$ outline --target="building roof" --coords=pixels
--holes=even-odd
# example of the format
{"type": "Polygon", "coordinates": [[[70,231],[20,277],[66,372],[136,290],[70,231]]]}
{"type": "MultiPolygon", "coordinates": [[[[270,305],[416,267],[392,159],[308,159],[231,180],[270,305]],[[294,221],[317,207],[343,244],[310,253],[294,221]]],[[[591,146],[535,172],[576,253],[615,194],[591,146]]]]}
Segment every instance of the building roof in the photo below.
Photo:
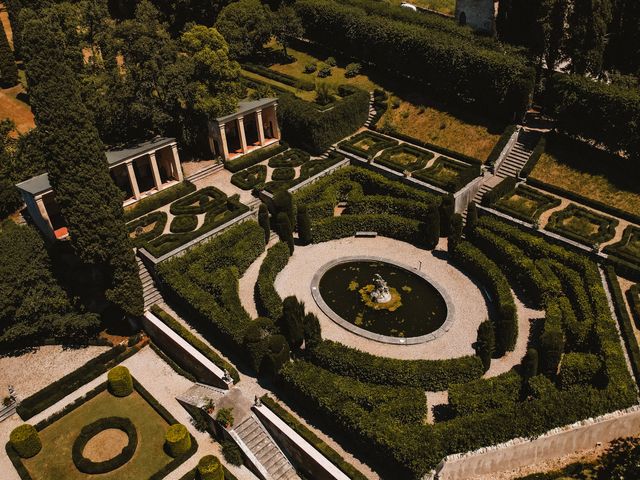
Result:
{"type": "Polygon", "coordinates": [[[277,98],[270,97],[257,100],[241,101],[239,103],[236,112],[216,118],[214,121],[220,124],[223,124],[231,120],[241,117],[258,110],[268,107],[277,103],[277,98]]]}
{"type": "MultiPolygon", "coordinates": [[[[175,138],[163,137],[156,137],[154,139],[115,150],[111,150],[106,152],[107,163],[110,168],[128,160],[142,155],[151,150],[158,149],[176,142],[175,138]]],[[[34,195],[45,193],[51,190],[48,174],[45,173],[31,178],[15,185],[19,189],[34,195]]]]}

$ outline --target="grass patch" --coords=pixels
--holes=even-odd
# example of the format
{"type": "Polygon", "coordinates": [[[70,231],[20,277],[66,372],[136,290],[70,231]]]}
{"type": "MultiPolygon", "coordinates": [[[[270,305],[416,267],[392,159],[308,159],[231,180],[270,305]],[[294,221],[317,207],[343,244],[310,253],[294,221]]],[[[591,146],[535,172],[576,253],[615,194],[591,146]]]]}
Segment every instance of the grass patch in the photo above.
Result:
{"type": "Polygon", "coordinates": [[[606,204],[631,214],[637,215],[640,210],[640,171],[632,161],[621,158],[575,140],[558,135],[548,136],[545,150],[530,176],[540,181],[575,193],[592,200],[606,204]]]}
{"type": "Polygon", "coordinates": [[[99,475],[101,479],[148,478],[170,463],[174,459],[164,452],[164,435],[170,424],[136,391],[126,397],[115,397],[105,390],[39,432],[43,447],[41,453],[30,459],[23,459],[22,462],[34,480],[59,478],[67,480],[86,479],[87,475],[78,471],[73,462],[71,454],[73,444],[83,427],[103,417],[117,416],[129,418],[135,426],[138,434],[138,444],[132,459],[123,466],[109,473],[99,475]]]}
{"type": "Polygon", "coordinates": [[[415,172],[412,176],[419,180],[429,183],[446,190],[450,192],[456,192],[466,185],[474,178],[480,174],[480,165],[470,165],[455,161],[445,157],[438,157],[430,168],[415,172]]]}
{"type": "Polygon", "coordinates": [[[383,165],[399,172],[419,170],[425,168],[427,164],[435,155],[431,152],[425,151],[406,144],[396,146],[383,151],[382,154],[375,159],[375,163],[383,165]]]}
{"type": "Polygon", "coordinates": [[[370,131],[364,131],[340,143],[338,147],[343,150],[354,154],[364,158],[371,159],[381,150],[392,147],[398,144],[398,141],[370,131]]]}
{"type": "Polygon", "coordinates": [[[610,217],[603,216],[574,204],[571,204],[564,209],[552,214],[545,229],[559,234],[583,244],[590,246],[611,240],[615,235],[615,229],[618,224],[618,220],[610,217]]]}
{"type": "Polygon", "coordinates": [[[491,206],[494,208],[508,214],[516,218],[529,222],[533,222],[537,220],[543,212],[560,205],[561,201],[556,198],[546,194],[525,185],[519,185],[517,188],[501,198],[491,206]]]}

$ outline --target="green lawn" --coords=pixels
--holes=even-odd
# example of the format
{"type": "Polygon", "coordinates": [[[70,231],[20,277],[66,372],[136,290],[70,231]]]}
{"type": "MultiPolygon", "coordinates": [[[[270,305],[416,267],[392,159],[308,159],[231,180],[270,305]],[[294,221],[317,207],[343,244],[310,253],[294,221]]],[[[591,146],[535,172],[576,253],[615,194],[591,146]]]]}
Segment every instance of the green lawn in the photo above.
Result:
{"type": "Polygon", "coordinates": [[[552,214],[545,228],[546,229],[587,245],[606,242],[612,239],[615,235],[615,230],[619,221],[611,217],[601,215],[577,205],[571,204],[565,208],[552,214]]]}
{"type": "Polygon", "coordinates": [[[614,156],[590,146],[564,137],[552,135],[548,137],[546,149],[530,176],[534,178],[558,187],[574,192],[587,198],[601,202],[633,214],[640,212],[640,169],[629,160],[614,156]]]}
{"type": "Polygon", "coordinates": [[[501,198],[492,207],[526,221],[532,222],[538,219],[542,213],[560,204],[560,200],[548,195],[542,193],[525,185],[520,185],[515,190],[501,198]]]}
{"type": "Polygon", "coordinates": [[[77,470],[73,462],[71,454],[73,443],[84,426],[104,417],[117,416],[129,418],[137,428],[138,444],[134,456],[127,464],[109,473],[90,476],[103,480],[146,479],[173,460],[163,451],[164,436],[169,425],[136,391],[124,398],[115,397],[105,390],[41,431],[40,436],[43,446],[41,452],[31,459],[23,459],[22,461],[34,480],[86,480],[89,476],[77,470]]]}

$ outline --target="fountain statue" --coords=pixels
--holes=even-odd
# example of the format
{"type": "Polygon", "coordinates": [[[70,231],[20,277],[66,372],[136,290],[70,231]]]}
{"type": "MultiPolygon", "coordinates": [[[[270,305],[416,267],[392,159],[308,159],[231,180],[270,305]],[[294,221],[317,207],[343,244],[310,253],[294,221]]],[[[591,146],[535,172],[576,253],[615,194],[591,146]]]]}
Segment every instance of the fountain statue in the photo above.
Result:
{"type": "Polygon", "coordinates": [[[374,280],[375,288],[370,294],[372,300],[377,303],[387,303],[392,300],[392,295],[386,282],[381,276],[380,274],[375,274],[374,280]]]}

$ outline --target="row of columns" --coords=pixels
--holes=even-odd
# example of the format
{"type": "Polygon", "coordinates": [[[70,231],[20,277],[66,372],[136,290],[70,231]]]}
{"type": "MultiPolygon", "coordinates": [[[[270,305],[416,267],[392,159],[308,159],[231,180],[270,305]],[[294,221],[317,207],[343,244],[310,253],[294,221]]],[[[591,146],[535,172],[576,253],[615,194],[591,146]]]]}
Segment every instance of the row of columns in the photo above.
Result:
{"type": "MultiPolygon", "coordinates": [[[[147,153],[151,167],[155,188],[159,191],[164,189],[160,175],[155,151],[147,153]]],[[[135,172],[133,165],[135,158],[126,162],[127,169],[130,183],[134,197],[138,201],[141,197],[141,195],[135,172]]],[[[183,175],[180,163],[176,144],[172,145],[172,167],[179,183],[183,181],[183,175]]]]}
{"type": "MultiPolygon", "coordinates": [[[[235,119],[241,145],[241,150],[243,154],[248,152],[248,148],[244,126],[244,117],[240,117],[235,119]]],[[[219,124],[219,134],[223,158],[228,160],[229,156],[229,152],[227,142],[225,127],[226,124],[219,124]]],[[[265,145],[265,138],[262,114],[262,110],[257,110],[255,113],[260,147],[265,145]]],[[[275,117],[276,114],[276,107],[274,104],[273,108],[275,117]]],[[[277,122],[275,122],[274,128],[278,130],[277,122]]],[[[278,138],[279,136],[278,132],[274,132],[278,138]]]]}

